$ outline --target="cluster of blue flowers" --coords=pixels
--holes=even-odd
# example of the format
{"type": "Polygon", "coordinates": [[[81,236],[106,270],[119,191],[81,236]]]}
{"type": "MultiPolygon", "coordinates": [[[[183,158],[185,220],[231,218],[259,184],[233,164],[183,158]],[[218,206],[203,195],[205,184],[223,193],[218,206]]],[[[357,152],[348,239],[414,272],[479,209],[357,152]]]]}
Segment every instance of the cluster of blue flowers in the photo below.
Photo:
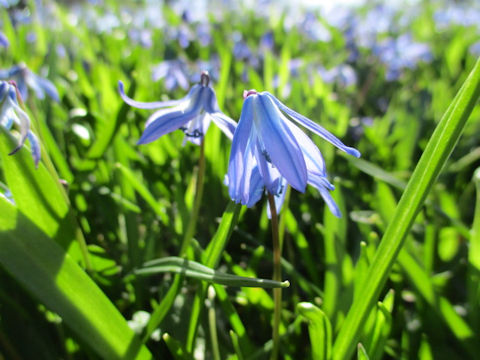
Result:
{"type": "Polygon", "coordinates": [[[40,147],[37,137],[30,129],[30,119],[27,113],[21,109],[18,103],[16,88],[14,84],[3,81],[0,81],[0,125],[9,130],[10,130],[15,123],[19,128],[20,134],[19,145],[9,154],[14,154],[22,147],[27,139],[29,140],[31,148],[32,155],[36,166],[38,166],[41,154],[40,147]]]}
{"type": "MultiPolygon", "coordinates": [[[[59,102],[59,95],[55,86],[48,80],[37,75],[30,70],[25,64],[21,63],[8,69],[0,69],[0,125],[9,130],[15,125],[19,127],[20,135],[19,144],[9,155],[13,155],[23,146],[27,139],[29,140],[31,151],[35,166],[38,166],[41,158],[41,148],[37,136],[31,131],[30,126],[31,122],[27,113],[20,107],[19,102],[27,101],[29,88],[34,92],[38,99],[44,99],[46,94],[54,100],[59,102]]],[[[0,32],[0,46],[9,47],[8,39],[0,32]]],[[[6,3],[2,6],[10,5],[6,3]]]]}
{"type": "Polygon", "coordinates": [[[147,120],[144,131],[137,144],[145,144],[153,141],[166,134],[178,129],[184,132],[185,140],[200,145],[212,120],[221,129],[232,142],[228,171],[225,178],[225,182],[229,189],[229,194],[233,201],[251,207],[260,200],[265,190],[275,196],[277,211],[281,208],[288,184],[300,192],[304,192],[308,183],[317,189],[334,215],[340,218],[341,214],[329,192],[335,188],[328,180],[324,161],[317,145],[294,124],[292,120],[318,135],[343,151],[356,157],[361,157],[356,149],[346,146],[337,138],[319,125],[283,104],[270,93],[251,90],[244,92],[244,103],[238,124],[220,111],[213,88],[210,85],[210,78],[207,72],[202,72],[200,83],[193,86],[186,97],[180,100],[146,103],[133,100],[125,94],[123,83],[119,81],[119,91],[122,98],[127,104],[140,109],[159,109],[147,120]]]}

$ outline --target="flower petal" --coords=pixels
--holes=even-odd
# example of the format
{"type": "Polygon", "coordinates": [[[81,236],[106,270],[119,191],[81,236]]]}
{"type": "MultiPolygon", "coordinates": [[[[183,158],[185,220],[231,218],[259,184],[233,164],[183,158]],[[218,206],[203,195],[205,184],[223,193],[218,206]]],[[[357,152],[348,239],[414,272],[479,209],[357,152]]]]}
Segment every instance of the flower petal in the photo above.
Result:
{"type": "Polygon", "coordinates": [[[301,150],[293,134],[285,123],[287,120],[284,115],[280,112],[275,104],[269,97],[259,94],[250,97],[255,98],[255,124],[258,128],[260,141],[262,147],[260,150],[267,158],[273,164],[292,187],[301,192],[304,192],[307,184],[307,170],[304,158],[301,150]]]}
{"type": "Polygon", "coordinates": [[[204,106],[206,112],[210,114],[212,119],[215,123],[225,134],[231,141],[237,125],[236,122],[221,112],[218,106],[215,93],[211,87],[208,87],[205,89],[206,93],[206,97],[204,106]]]}
{"type": "Polygon", "coordinates": [[[118,81],[118,88],[120,95],[125,102],[129,105],[137,108],[144,109],[156,109],[166,107],[175,106],[180,104],[186,100],[191,96],[191,92],[193,91],[195,87],[192,88],[189,93],[185,98],[178,100],[165,101],[155,102],[140,102],[132,99],[125,94],[124,90],[124,86],[122,81],[118,81]]]}
{"type": "Polygon", "coordinates": [[[30,120],[28,115],[9,97],[7,97],[8,104],[12,107],[17,115],[20,124],[20,139],[19,144],[16,149],[15,149],[9,154],[12,154],[18,151],[20,147],[24,144],[30,129],[30,120]]]}
{"type": "Polygon", "coordinates": [[[260,93],[268,96],[278,107],[290,117],[311,131],[320,136],[341,150],[345,152],[358,158],[361,156],[360,152],[354,148],[344,145],[339,139],[322,127],[316,123],[300,114],[289,108],[277,99],[271,94],[267,92],[260,93]]]}
{"type": "Polygon", "coordinates": [[[50,98],[52,98],[54,101],[59,102],[60,100],[58,92],[55,86],[52,82],[47,79],[43,78],[32,73],[29,75],[32,76],[37,84],[37,86],[44,90],[50,98]]]}
{"type": "Polygon", "coordinates": [[[287,120],[286,124],[295,137],[302,151],[307,166],[308,178],[312,172],[321,176],[326,176],[326,169],[324,160],[319,149],[307,135],[293,123],[287,120]]]}
{"type": "Polygon", "coordinates": [[[147,122],[149,123],[142,135],[137,144],[146,144],[151,142],[166,134],[178,129],[198,115],[196,109],[185,111],[176,109],[168,112],[161,110],[151,115],[147,122]]]}
{"type": "Polygon", "coordinates": [[[325,188],[320,188],[322,189],[319,189],[321,195],[328,207],[332,214],[338,218],[341,218],[342,216],[341,212],[337,205],[331,196],[329,190],[325,188]]]}
{"type": "Polygon", "coordinates": [[[31,153],[34,160],[35,165],[37,168],[41,157],[41,151],[39,142],[36,136],[33,132],[29,131],[27,135],[28,138],[30,143],[31,149],[31,153]]]}
{"type": "Polygon", "coordinates": [[[253,98],[247,98],[244,102],[239,122],[233,138],[227,175],[228,184],[230,197],[237,203],[248,204],[252,203],[258,196],[258,176],[254,174],[258,170],[252,150],[255,143],[254,133],[252,133],[253,121],[253,98]]]}
{"type": "Polygon", "coordinates": [[[210,117],[214,122],[227,137],[231,140],[232,140],[237,126],[237,123],[233,120],[221,112],[213,112],[215,113],[210,113],[210,117]]]}

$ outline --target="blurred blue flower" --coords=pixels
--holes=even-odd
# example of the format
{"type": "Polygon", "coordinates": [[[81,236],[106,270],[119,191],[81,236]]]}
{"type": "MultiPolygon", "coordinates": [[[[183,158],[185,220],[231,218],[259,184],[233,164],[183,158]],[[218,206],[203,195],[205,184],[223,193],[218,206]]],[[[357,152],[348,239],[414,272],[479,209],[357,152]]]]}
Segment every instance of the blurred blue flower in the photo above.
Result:
{"type": "Polygon", "coordinates": [[[30,129],[30,119],[27,113],[22,110],[18,104],[15,85],[9,83],[4,81],[0,81],[0,125],[9,130],[10,130],[15,123],[19,128],[20,134],[19,145],[9,154],[11,155],[17,152],[24,144],[27,139],[29,140],[31,147],[31,154],[37,167],[41,156],[40,146],[37,138],[30,129]]]}
{"type": "Polygon", "coordinates": [[[7,37],[0,31],[0,46],[3,47],[7,47],[9,46],[9,42],[7,37]]]}
{"type": "Polygon", "coordinates": [[[480,41],[477,41],[469,47],[469,51],[472,55],[479,56],[480,56],[480,41]]]}
{"type": "Polygon", "coordinates": [[[328,70],[323,67],[319,67],[318,71],[324,82],[329,83],[338,83],[341,87],[346,87],[357,84],[357,76],[355,71],[350,65],[346,64],[342,64],[328,70]]]}
{"type": "Polygon", "coordinates": [[[379,44],[374,48],[374,52],[379,58],[387,67],[386,79],[390,81],[395,80],[400,76],[403,70],[407,68],[414,69],[420,61],[426,62],[430,62],[433,58],[430,48],[428,44],[415,42],[410,34],[404,34],[396,38],[388,38],[379,44]]]}
{"type": "Polygon", "coordinates": [[[139,29],[133,28],[129,30],[128,35],[131,41],[135,43],[137,43],[144,48],[148,48],[148,49],[152,47],[152,34],[151,30],[147,29],[139,29]]]}
{"type": "Polygon", "coordinates": [[[26,101],[28,97],[28,91],[27,87],[34,91],[38,99],[45,99],[45,93],[58,103],[59,101],[59,95],[55,86],[50,81],[35,74],[24,64],[20,64],[12,67],[9,69],[0,69],[0,80],[14,80],[16,83],[21,96],[22,100],[26,101]]]}
{"type": "Polygon", "coordinates": [[[438,30],[443,30],[453,25],[456,25],[466,27],[471,26],[475,26],[480,30],[480,8],[474,8],[473,4],[465,5],[467,4],[449,4],[449,6],[444,7],[434,12],[434,19],[436,26],[438,30]]]}
{"type": "Polygon", "coordinates": [[[151,142],[166,134],[178,129],[182,130],[185,135],[184,142],[189,141],[195,144],[200,145],[208,129],[210,123],[212,120],[231,140],[237,123],[221,112],[218,106],[214,90],[209,85],[209,76],[207,72],[203,72],[199,84],[194,85],[184,99],[159,102],[152,102],[150,103],[138,102],[128,97],[124,91],[123,83],[119,80],[119,91],[122,98],[126,103],[134,107],[144,109],[159,109],[146,121],[145,130],[137,144],[146,144],[151,142]]]}
{"type": "Polygon", "coordinates": [[[171,91],[179,87],[180,87],[184,90],[188,89],[189,85],[187,73],[187,64],[183,60],[177,59],[179,60],[166,60],[156,65],[152,69],[152,80],[157,81],[164,78],[164,84],[167,91],[171,91]]]}
{"type": "Polygon", "coordinates": [[[355,149],[344,145],[339,139],[323,128],[309,119],[290,109],[268,92],[259,93],[254,90],[244,92],[244,102],[239,123],[235,132],[232,144],[228,171],[225,181],[229,188],[230,197],[236,202],[250,207],[260,200],[265,187],[270,194],[275,196],[277,210],[281,209],[287,183],[300,192],[304,192],[308,183],[318,190],[333,214],[338,217],[342,216],[329,192],[335,188],[327,179],[327,175],[323,158],[319,150],[312,140],[299,129],[290,119],[295,121],[347,153],[356,157],[360,157],[360,153],[355,149]]]}
{"type": "Polygon", "coordinates": [[[311,40],[323,42],[328,42],[332,40],[332,36],[329,30],[320,22],[318,18],[315,14],[311,12],[307,12],[304,16],[304,20],[300,25],[300,30],[304,32],[311,40]]]}

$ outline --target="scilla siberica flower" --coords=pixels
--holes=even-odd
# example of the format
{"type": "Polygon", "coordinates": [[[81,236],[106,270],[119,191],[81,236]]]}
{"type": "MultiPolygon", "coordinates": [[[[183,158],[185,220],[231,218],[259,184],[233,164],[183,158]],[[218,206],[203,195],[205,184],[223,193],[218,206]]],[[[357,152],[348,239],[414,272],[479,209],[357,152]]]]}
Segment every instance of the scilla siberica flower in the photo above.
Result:
{"type": "Polygon", "coordinates": [[[220,111],[217,102],[214,90],[209,85],[209,77],[208,73],[204,71],[201,75],[200,83],[193,86],[187,95],[184,99],[159,102],[152,102],[150,103],[138,102],[128,97],[124,92],[123,83],[119,80],[119,91],[122,98],[126,103],[134,107],[144,109],[160,109],[151,115],[147,121],[145,126],[145,130],[137,144],[146,144],[151,142],[166,134],[178,129],[183,131],[185,135],[185,141],[189,141],[197,145],[200,145],[212,119],[218,127],[232,140],[235,129],[237,123],[231,119],[220,111]]]}
{"type": "Polygon", "coordinates": [[[31,151],[36,167],[40,161],[41,153],[40,146],[37,138],[30,129],[30,118],[18,105],[15,86],[5,81],[0,81],[0,125],[4,127],[9,131],[15,123],[19,127],[20,135],[19,145],[9,154],[12,155],[18,151],[24,144],[27,138],[30,141],[31,151]]]}
{"type": "Polygon", "coordinates": [[[0,70],[0,80],[14,80],[16,83],[23,101],[26,101],[28,96],[28,88],[33,90],[38,99],[45,99],[45,93],[58,103],[59,101],[59,95],[55,86],[52,82],[35,74],[23,63],[7,69],[0,70]]]}
{"type": "Polygon", "coordinates": [[[254,90],[244,92],[244,102],[239,122],[233,139],[226,182],[229,188],[229,196],[236,202],[250,207],[260,200],[265,187],[270,194],[275,195],[276,206],[278,211],[283,203],[287,183],[300,192],[304,192],[308,183],[318,190],[333,214],[338,217],[342,215],[329,192],[335,188],[327,179],[327,175],[323,158],[318,148],[309,137],[300,130],[290,119],[295,121],[347,153],[356,157],[360,157],[360,153],[355,149],[344,145],[339,139],[317,124],[287,107],[267,91],[259,93],[254,90]]]}

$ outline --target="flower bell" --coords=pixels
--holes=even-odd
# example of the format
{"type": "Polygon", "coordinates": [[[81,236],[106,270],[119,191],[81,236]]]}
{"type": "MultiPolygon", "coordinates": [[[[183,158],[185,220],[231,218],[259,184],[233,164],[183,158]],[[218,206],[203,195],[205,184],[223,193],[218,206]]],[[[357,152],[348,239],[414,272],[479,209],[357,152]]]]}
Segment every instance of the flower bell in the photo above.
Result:
{"type": "Polygon", "coordinates": [[[183,99],[159,102],[150,102],[148,103],[135,101],[127,96],[124,91],[123,83],[119,80],[119,91],[122,98],[126,103],[134,107],[142,109],[159,109],[149,117],[146,123],[144,132],[137,144],[146,144],[151,142],[166,134],[178,129],[182,130],[185,135],[185,141],[189,141],[200,146],[202,140],[208,129],[210,122],[213,121],[225,134],[231,140],[236,127],[236,122],[221,112],[218,106],[214,90],[209,85],[210,76],[204,71],[201,75],[200,83],[194,85],[183,99]]]}
{"type": "Polygon", "coordinates": [[[37,167],[41,157],[40,145],[36,136],[30,129],[30,119],[27,113],[22,110],[18,104],[15,85],[4,81],[0,81],[0,125],[9,130],[10,130],[15,123],[19,127],[20,135],[19,145],[9,154],[12,155],[18,151],[24,144],[27,138],[30,143],[32,156],[37,167]]]}
{"type": "Polygon", "coordinates": [[[0,80],[11,80],[15,81],[23,101],[26,101],[28,97],[28,88],[34,91],[38,99],[44,99],[46,94],[58,103],[59,101],[59,95],[54,84],[47,79],[41,77],[32,72],[24,63],[6,69],[0,70],[0,80]]]}
{"type": "Polygon", "coordinates": [[[243,92],[245,98],[240,119],[233,140],[226,182],[229,188],[230,197],[236,202],[250,207],[259,201],[265,189],[275,197],[278,211],[281,206],[284,198],[286,185],[290,184],[293,188],[301,192],[305,191],[307,184],[314,186],[318,190],[332,212],[335,216],[340,217],[340,212],[329,192],[335,188],[328,180],[324,160],[318,148],[309,137],[302,132],[290,119],[300,124],[331,143],[343,151],[356,157],[360,157],[360,153],[356,149],[346,146],[337,138],[329,132],[314,122],[290,109],[268,92],[259,93],[253,90],[243,92]]]}

